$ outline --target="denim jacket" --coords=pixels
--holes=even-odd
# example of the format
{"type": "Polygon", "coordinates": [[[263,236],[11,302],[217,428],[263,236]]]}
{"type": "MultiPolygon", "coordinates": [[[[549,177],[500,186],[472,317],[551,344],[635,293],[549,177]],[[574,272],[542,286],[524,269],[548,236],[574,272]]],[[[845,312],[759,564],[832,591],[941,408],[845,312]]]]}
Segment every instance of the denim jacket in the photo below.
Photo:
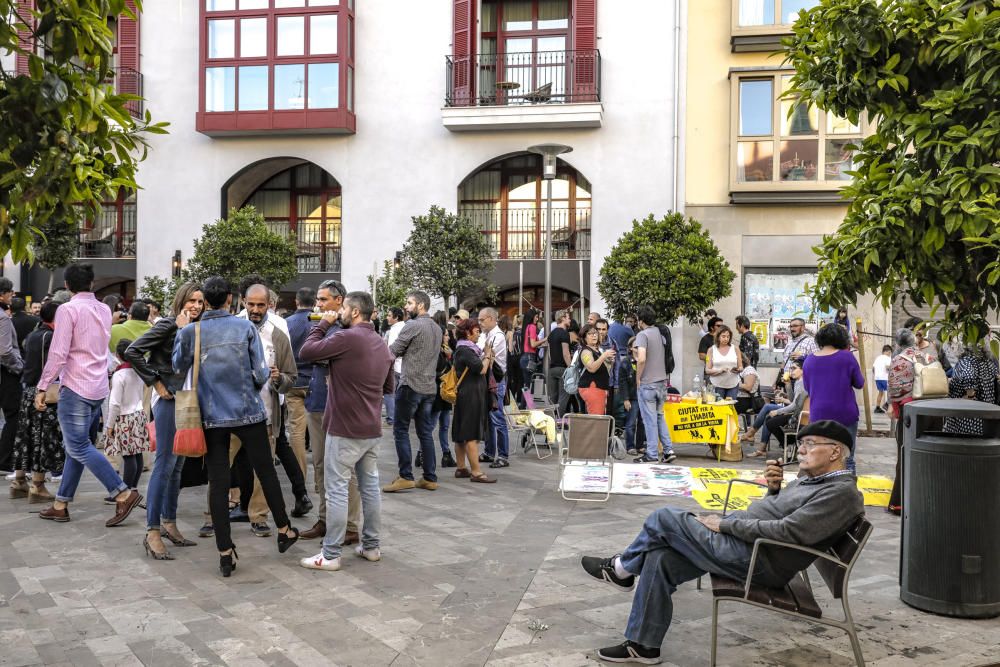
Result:
{"type": "MultiPolygon", "coordinates": [[[[261,422],[266,420],[265,408],[259,392],[269,378],[263,347],[255,326],[247,320],[239,319],[222,310],[209,310],[201,318],[201,358],[197,390],[199,403],[205,428],[233,427],[261,422]]],[[[186,374],[193,364],[195,336],[194,326],[189,324],[177,333],[172,358],[174,372],[186,374]]]]}

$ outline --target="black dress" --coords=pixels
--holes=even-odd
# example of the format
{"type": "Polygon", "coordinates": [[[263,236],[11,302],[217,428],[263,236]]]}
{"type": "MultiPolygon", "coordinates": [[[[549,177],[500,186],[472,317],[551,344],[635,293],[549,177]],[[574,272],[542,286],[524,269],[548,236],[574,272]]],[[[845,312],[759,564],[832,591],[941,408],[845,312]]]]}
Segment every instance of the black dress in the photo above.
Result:
{"type": "MultiPolygon", "coordinates": [[[[453,363],[458,379],[467,370],[458,387],[457,395],[452,422],[452,440],[457,443],[484,440],[489,422],[490,398],[487,376],[482,374],[483,361],[476,353],[465,346],[458,346],[453,356],[453,363]]],[[[493,372],[495,378],[498,368],[494,363],[493,372]]]]}

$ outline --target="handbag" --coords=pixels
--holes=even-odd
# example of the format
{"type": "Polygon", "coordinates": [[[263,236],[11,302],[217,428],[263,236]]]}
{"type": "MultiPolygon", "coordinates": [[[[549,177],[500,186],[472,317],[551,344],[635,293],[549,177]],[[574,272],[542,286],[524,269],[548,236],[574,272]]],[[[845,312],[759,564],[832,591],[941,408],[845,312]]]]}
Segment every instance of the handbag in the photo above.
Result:
{"type": "MultiPolygon", "coordinates": [[[[44,401],[46,405],[50,405],[57,404],[61,385],[60,381],[57,379],[50,383],[45,392],[44,401]]],[[[44,338],[43,336],[42,346],[43,344],[43,354],[42,367],[44,368],[47,362],[47,356],[44,338]]],[[[49,339],[51,344],[51,333],[49,339]]]]}
{"type": "Polygon", "coordinates": [[[200,321],[195,326],[194,361],[192,371],[191,389],[182,390],[175,393],[174,401],[176,430],[173,447],[175,455],[189,457],[203,457],[207,452],[207,445],[204,433],[197,393],[198,381],[200,366],[200,321]]]}
{"type": "Polygon", "coordinates": [[[467,366],[460,377],[457,376],[454,366],[451,366],[447,372],[442,376],[439,390],[439,394],[442,400],[453,405],[457,400],[457,394],[459,386],[469,370],[467,366]]]}
{"type": "Polygon", "coordinates": [[[915,399],[922,399],[948,396],[949,386],[948,379],[941,363],[936,360],[926,365],[914,361],[914,377],[912,394],[915,399]]]}

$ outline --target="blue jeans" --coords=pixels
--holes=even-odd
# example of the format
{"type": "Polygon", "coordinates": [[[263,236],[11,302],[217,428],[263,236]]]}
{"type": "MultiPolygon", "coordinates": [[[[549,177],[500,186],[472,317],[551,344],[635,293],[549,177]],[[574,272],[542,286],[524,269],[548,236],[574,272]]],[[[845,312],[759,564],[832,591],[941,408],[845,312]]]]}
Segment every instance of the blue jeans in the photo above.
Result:
{"type": "Polygon", "coordinates": [[[638,417],[639,417],[639,402],[637,400],[631,402],[630,410],[627,412],[624,430],[625,436],[626,450],[634,450],[636,446],[635,440],[638,417]]]}
{"type": "MultiPolygon", "coordinates": [[[[732,536],[714,532],[699,522],[692,512],[675,508],[666,507],[655,511],[648,516],[638,536],[621,555],[621,563],[625,570],[639,576],[625,633],[626,638],[643,646],[659,648],[672,620],[672,594],[680,584],[708,573],[716,574],[741,581],[746,578],[753,545],[732,536]]],[[[759,557],[757,567],[758,575],[763,565],[759,557]]]]}
{"type": "Polygon", "coordinates": [[[106,489],[110,495],[116,495],[123,491],[127,491],[128,487],[114,470],[107,458],[97,450],[91,439],[91,432],[100,419],[103,399],[87,399],[77,394],[64,385],[60,390],[57,413],[63,436],[64,447],[67,455],[59,488],[55,499],[62,502],[72,502],[84,468],[88,469],[106,489]]]}
{"type": "Polygon", "coordinates": [[[739,388],[737,385],[737,387],[727,388],[714,387],[715,394],[721,399],[736,399],[738,394],[739,388]]]}
{"type": "Polygon", "coordinates": [[[767,403],[756,416],[753,423],[753,428],[759,431],[761,435],[761,443],[766,447],[770,438],[770,433],[766,426],[766,420],[771,412],[785,406],[774,403],[767,403]]]}
{"type": "Polygon", "coordinates": [[[160,529],[162,520],[173,524],[176,520],[176,516],[182,471],[185,458],[173,454],[173,442],[176,430],[174,401],[161,399],[153,406],[154,425],[156,433],[157,445],[153,466],[146,491],[147,517],[147,530],[160,529]]]}
{"type": "Polygon", "coordinates": [[[857,442],[857,432],[859,423],[857,420],[852,423],[842,425],[847,428],[851,435],[850,450],[850,454],[845,462],[847,469],[856,475],[855,453],[857,442]]]}
{"type": "Polygon", "coordinates": [[[452,409],[436,411],[431,413],[431,423],[437,425],[438,431],[438,437],[442,455],[450,454],[449,437],[449,432],[451,421],[452,409]]]}
{"type": "Polygon", "coordinates": [[[415,417],[417,434],[421,449],[423,461],[423,477],[429,481],[437,481],[436,472],[436,457],[433,436],[434,424],[431,419],[432,406],[435,398],[433,394],[422,394],[414,391],[407,385],[400,385],[397,389],[395,397],[396,409],[393,432],[398,461],[399,477],[413,481],[412,462],[412,453],[409,432],[410,423],[415,417]]]}
{"type": "Polygon", "coordinates": [[[664,454],[672,452],[672,444],[662,407],[666,399],[666,383],[662,381],[648,384],[640,384],[638,392],[639,409],[646,435],[646,456],[650,458],[658,458],[658,442],[662,442],[664,454]]]}
{"type": "MultiPolygon", "coordinates": [[[[395,393],[383,394],[383,404],[385,408],[386,420],[389,425],[393,424],[395,416],[395,393]]],[[[394,373],[395,382],[395,386],[399,387],[400,373],[394,373]]]]}
{"type": "Polygon", "coordinates": [[[380,438],[362,439],[343,438],[327,434],[324,459],[325,473],[325,495],[327,530],[323,542],[323,556],[329,560],[340,557],[348,521],[348,487],[353,470],[361,498],[363,521],[361,544],[365,550],[378,549],[381,517],[381,496],[377,463],[377,452],[380,438]]]}
{"type": "Polygon", "coordinates": [[[509,433],[503,409],[507,381],[506,377],[497,384],[496,394],[498,405],[498,409],[489,412],[489,423],[484,444],[484,453],[495,458],[507,459],[509,454],[509,433]]]}

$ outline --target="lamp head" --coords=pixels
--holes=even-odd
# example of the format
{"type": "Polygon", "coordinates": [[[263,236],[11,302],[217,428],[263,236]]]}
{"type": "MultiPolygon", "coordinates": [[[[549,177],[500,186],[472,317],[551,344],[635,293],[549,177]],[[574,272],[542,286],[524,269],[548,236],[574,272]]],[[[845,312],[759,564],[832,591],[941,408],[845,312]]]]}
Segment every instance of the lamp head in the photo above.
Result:
{"type": "Polygon", "coordinates": [[[563,154],[571,152],[573,149],[569,146],[558,144],[541,144],[532,146],[528,148],[529,152],[541,155],[543,159],[543,179],[550,180],[556,178],[557,162],[557,156],[563,154]]]}

